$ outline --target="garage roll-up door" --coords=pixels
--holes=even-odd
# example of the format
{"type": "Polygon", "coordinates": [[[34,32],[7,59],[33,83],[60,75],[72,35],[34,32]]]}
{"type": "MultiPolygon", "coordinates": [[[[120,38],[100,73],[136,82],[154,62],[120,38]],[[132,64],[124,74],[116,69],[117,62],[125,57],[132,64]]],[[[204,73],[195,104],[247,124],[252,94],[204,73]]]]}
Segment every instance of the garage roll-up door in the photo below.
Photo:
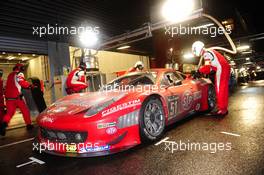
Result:
{"type": "Polygon", "coordinates": [[[31,53],[42,54],[48,54],[48,46],[46,41],[41,41],[24,39],[18,38],[8,37],[4,37],[0,36],[0,51],[11,52],[31,53]]]}

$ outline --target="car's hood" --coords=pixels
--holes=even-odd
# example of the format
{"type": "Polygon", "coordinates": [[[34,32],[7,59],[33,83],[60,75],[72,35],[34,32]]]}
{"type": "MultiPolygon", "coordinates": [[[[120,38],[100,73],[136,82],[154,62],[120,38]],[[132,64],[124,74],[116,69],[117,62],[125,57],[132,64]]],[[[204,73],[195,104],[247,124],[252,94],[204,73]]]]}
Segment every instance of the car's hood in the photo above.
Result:
{"type": "Polygon", "coordinates": [[[87,110],[91,107],[103,103],[116,97],[124,96],[125,94],[121,92],[116,92],[112,91],[110,92],[93,92],[76,94],[70,95],[63,98],[57,101],[45,110],[42,114],[42,115],[46,115],[67,116],[71,116],[76,114],[87,110]]]}

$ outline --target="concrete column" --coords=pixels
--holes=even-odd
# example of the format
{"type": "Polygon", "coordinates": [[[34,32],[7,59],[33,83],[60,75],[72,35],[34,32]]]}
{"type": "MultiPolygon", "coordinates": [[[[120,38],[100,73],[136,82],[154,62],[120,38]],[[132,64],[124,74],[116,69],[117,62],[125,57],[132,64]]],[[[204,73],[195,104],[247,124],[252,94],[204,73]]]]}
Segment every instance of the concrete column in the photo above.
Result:
{"type": "Polygon", "coordinates": [[[48,41],[48,55],[49,59],[50,75],[50,81],[53,86],[52,87],[52,102],[56,101],[55,100],[55,95],[54,80],[54,76],[63,75],[63,66],[64,66],[70,67],[70,61],[69,44],[67,43],[57,43],[59,42],[48,41]]]}

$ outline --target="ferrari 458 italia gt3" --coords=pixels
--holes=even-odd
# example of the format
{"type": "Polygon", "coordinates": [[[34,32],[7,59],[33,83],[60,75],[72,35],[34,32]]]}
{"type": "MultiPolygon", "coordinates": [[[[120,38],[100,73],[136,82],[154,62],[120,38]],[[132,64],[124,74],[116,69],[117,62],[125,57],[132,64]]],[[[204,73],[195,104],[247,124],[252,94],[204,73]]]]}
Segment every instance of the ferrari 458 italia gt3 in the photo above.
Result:
{"type": "Polygon", "coordinates": [[[110,154],[128,149],[146,141],[155,141],[161,138],[164,132],[165,127],[196,112],[212,110],[215,106],[215,95],[214,88],[210,80],[202,78],[198,79],[188,78],[183,78],[179,72],[168,69],[154,69],[147,71],[130,73],[117,78],[103,87],[98,92],[90,92],[70,95],[58,100],[38,116],[37,121],[39,128],[39,133],[36,139],[37,143],[45,146],[45,152],[58,155],[69,156],[94,156],[110,154]]]}

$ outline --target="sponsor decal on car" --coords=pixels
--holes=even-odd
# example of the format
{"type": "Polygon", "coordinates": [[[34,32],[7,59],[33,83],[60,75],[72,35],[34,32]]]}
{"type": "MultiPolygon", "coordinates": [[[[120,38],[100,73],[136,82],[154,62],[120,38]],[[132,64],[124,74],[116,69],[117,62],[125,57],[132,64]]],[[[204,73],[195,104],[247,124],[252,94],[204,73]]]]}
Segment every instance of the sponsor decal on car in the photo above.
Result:
{"type": "Polygon", "coordinates": [[[43,116],[45,117],[41,118],[41,122],[44,123],[52,123],[53,122],[53,118],[51,118],[48,116],[43,116]]]}
{"type": "Polygon", "coordinates": [[[182,106],[184,110],[188,110],[192,107],[193,101],[193,95],[191,91],[188,90],[184,92],[182,98],[182,106]]]}
{"type": "Polygon", "coordinates": [[[113,107],[102,112],[102,115],[103,117],[110,114],[123,110],[129,108],[134,107],[140,105],[141,105],[141,103],[140,99],[136,99],[136,100],[126,102],[113,107]]]}
{"type": "Polygon", "coordinates": [[[97,129],[102,129],[116,126],[116,122],[112,122],[110,123],[101,123],[97,124],[97,129]]]}
{"type": "Polygon", "coordinates": [[[199,110],[201,106],[200,103],[198,103],[195,108],[196,112],[197,111],[199,110]]]}
{"type": "Polygon", "coordinates": [[[112,135],[116,133],[117,132],[117,128],[115,127],[110,127],[106,129],[106,133],[109,135],[112,135]]]}
{"type": "Polygon", "coordinates": [[[95,152],[105,151],[110,150],[110,145],[103,145],[105,146],[100,146],[88,147],[84,147],[80,149],[79,153],[95,152]]]}
{"type": "Polygon", "coordinates": [[[194,100],[197,100],[202,98],[202,94],[201,91],[194,92],[194,93],[193,97],[194,95],[194,100]]]}

